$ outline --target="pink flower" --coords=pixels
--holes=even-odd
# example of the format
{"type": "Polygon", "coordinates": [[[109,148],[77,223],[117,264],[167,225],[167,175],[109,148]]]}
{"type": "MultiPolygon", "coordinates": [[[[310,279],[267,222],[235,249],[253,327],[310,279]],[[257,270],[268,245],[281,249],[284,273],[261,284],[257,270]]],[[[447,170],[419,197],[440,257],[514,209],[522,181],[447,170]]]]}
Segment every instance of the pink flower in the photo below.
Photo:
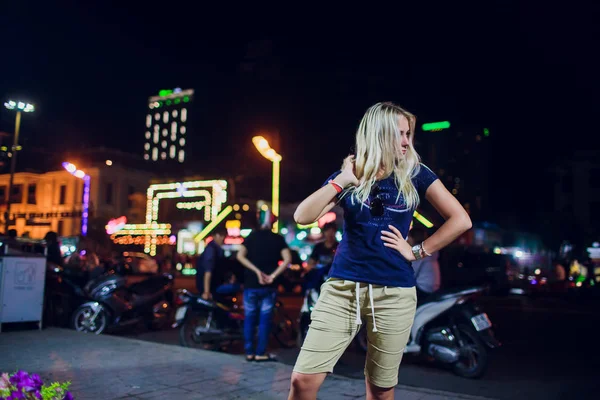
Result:
{"type": "Polygon", "coordinates": [[[10,383],[10,378],[8,373],[3,373],[0,377],[0,389],[6,389],[9,387],[10,383]]]}

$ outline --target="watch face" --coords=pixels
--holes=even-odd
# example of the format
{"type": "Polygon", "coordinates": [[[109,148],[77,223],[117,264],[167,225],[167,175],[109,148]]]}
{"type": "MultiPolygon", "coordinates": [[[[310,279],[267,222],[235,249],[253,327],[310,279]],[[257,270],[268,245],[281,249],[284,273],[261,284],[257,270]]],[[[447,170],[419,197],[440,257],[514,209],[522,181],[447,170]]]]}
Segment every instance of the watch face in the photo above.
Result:
{"type": "Polygon", "coordinates": [[[412,247],[412,250],[414,255],[417,260],[421,258],[420,246],[418,245],[416,245],[412,247]]]}

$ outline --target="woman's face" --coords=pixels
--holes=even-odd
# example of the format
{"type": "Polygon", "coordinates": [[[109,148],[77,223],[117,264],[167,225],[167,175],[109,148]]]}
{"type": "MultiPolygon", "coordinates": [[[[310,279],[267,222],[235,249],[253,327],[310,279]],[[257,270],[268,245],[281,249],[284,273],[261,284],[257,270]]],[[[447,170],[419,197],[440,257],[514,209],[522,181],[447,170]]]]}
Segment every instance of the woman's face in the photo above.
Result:
{"type": "Polygon", "coordinates": [[[406,155],[410,143],[412,132],[409,132],[410,128],[408,119],[404,116],[400,114],[398,123],[400,132],[400,146],[399,146],[401,150],[402,156],[406,155]]]}

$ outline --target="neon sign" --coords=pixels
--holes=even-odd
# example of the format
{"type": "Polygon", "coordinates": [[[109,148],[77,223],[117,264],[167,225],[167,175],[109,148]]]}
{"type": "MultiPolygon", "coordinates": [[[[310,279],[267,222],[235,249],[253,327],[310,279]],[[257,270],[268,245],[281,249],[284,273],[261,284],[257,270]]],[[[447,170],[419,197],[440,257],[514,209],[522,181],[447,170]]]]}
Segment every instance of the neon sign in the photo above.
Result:
{"type": "Polygon", "coordinates": [[[111,235],[116,232],[120,230],[124,227],[127,222],[127,220],[126,216],[121,216],[121,217],[109,220],[106,226],[105,227],[107,235],[111,235]]]}
{"type": "Polygon", "coordinates": [[[209,232],[207,228],[216,226],[215,221],[220,221],[232,211],[231,206],[222,211],[223,204],[227,201],[227,180],[210,180],[204,181],[196,180],[192,181],[150,185],[147,190],[146,219],[145,224],[124,224],[122,228],[112,234],[111,238],[116,242],[118,236],[130,236],[141,235],[143,240],[136,240],[135,244],[144,244],[144,251],[152,256],[156,256],[156,249],[158,245],[170,243],[168,239],[171,234],[171,225],[158,222],[159,209],[161,200],[166,199],[182,199],[194,201],[181,201],[176,204],[177,209],[203,211],[203,218],[206,222],[210,222],[202,232],[204,236],[209,232]]]}

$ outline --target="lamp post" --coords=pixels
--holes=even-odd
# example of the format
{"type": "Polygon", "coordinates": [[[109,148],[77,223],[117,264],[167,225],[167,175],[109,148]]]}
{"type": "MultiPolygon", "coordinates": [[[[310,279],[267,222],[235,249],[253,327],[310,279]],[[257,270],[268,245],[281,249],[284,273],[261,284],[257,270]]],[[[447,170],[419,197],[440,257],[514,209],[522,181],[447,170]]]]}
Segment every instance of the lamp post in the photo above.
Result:
{"type": "Polygon", "coordinates": [[[82,205],[83,205],[81,225],[81,232],[82,236],[86,236],[88,228],[89,205],[90,189],[90,176],[81,170],[77,169],[77,168],[74,164],[67,162],[63,162],[62,165],[65,169],[74,176],[78,178],[83,179],[84,183],[82,205]]]}
{"type": "Polygon", "coordinates": [[[33,112],[35,109],[34,105],[25,102],[9,100],[3,104],[9,110],[16,110],[15,130],[11,155],[10,177],[9,180],[8,195],[6,201],[5,224],[5,233],[7,233],[10,225],[11,196],[16,166],[17,153],[21,148],[18,143],[20,129],[21,117],[21,112],[33,112]]]}
{"type": "MultiPolygon", "coordinates": [[[[273,214],[277,217],[279,217],[279,203],[280,181],[280,163],[282,159],[281,155],[271,148],[267,140],[261,136],[256,136],[251,139],[253,143],[261,155],[273,163],[272,190],[272,208],[273,214]]],[[[278,233],[279,219],[273,224],[273,232],[278,233]]]]}

